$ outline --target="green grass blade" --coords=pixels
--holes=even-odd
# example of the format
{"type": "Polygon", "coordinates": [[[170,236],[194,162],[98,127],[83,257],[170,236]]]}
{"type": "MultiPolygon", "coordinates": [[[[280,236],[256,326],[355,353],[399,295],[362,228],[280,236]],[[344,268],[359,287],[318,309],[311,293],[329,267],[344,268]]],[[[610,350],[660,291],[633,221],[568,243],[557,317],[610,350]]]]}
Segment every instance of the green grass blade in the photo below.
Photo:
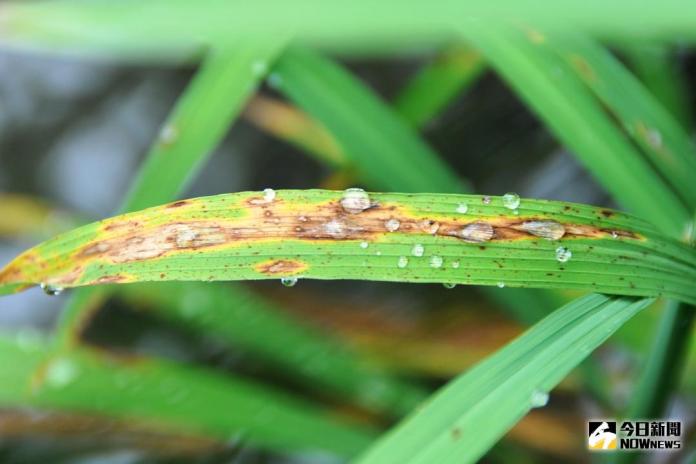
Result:
{"type": "Polygon", "coordinates": [[[593,96],[568,65],[550,49],[543,36],[530,33],[528,38],[521,33],[497,24],[480,22],[469,24],[461,32],[481,50],[489,61],[511,86],[541,118],[566,146],[571,149],[613,196],[628,209],[642,215],[658,226],[664,232],[678,238],[684,226],[690,219],[690,214],[669,185],[656,175],[652,167],[614,124],[593,96]]]}
{"type": "Polygon", "coordinates": [[[117,295],[135,308],[141,307],[163,319],[169,320],[187,330],[212,337],[225,344],[246,350],[285,372],[296,381],[301,381],[324,394],[330,392],[349,397],[359,404],[373,411],[406,414],[425,398],[425,391],[388,377],[382,371],[365,366],[352,351],[303,325],[260,296],[238,285],[233,287],[195,283],[163,283],[153,285],[123,285],[115,289],[117,295]]]}
{"type": "Polygon", "coordinates": [[[626,44],[621,47],[621,51],[626,58],[630,67],[643,84],[652,94],[681,124],[683,129],[690,131],[693,127],[693,115],[690,108],[686,83],[684,77],[676,65],[677,53],[668,46],[659,44],[626,44]]]}
{"type": "Polygon", "coordinates": [[[689,136],[682,128],[679,123],[643,86],[624,66],[605,49],[586,37],[571,35],[567,35],[559,38],[555,37],[548,42],[556,45],[562,57],[577,70],[577,74],[602,102],[622,123],[624,127],[640,147],[650,163],[675,191],[689,210],[696,210],[696,187],[693,181],[693,174],[696,170],[696,150],[689,136]]]}
{"type": "Polygon", "coordinates": [[[354,161],[362,179],[377,188],[386,190],[420,192],[432,190],[434,184],[440,192],[455,192],[463,189],[463,184],[424,142],[409,127],[372,93],[349,74],[341,70],[339,66],[311,51],[295,46],[286,50],[276,63],[272,76],[279,90],[288,96],[324,125],[335,137],[348,157],[354,161]]]}
{"type": "Polygon", "coordinates": [[[120,358],[85,349],[77,349],[61,353],[52,352],[48,343],[32,339],[16,340],[0,336],[0,363],[4,366],[0,373],[0,406],[4,408],[32,407],[56,410],[102,414],[109,417],[157,424],[165,429],[194,432],[225,442],[237,438],[261,447],[282,451],[324,450],[346,457],[356,454],[373,439],[374,432],[369,429],[341,423],[314,405],[256,383],[166,361],[149,358],[120,358]]]}
{"type": "Polygon", "coordinates": [[[447,49],[438,55],[433,62],[425,66],[413,77],[399,94],[393,104],[394,110],[413,126],[421,127],[431,120],[440,112],[458,95],[474,84],[487,68],[485,62],[479,53],[463,45],[458,45],[447,49]]]}
{"type": "Polygon", "coordinates": [[[628,295],[649,296],[663,295],[689,302],[696,302],[696,250],[658,234],[648,223],[634,217],[602,208],[542,200],[522,200],[516,213],[505,206],[502,197],[432,194],[360,194],[318,190],[300,191],[286,190],[269,198],[265,192],[244,192],[181,201],[101,221],[68,232],[23,253],[0,272],[0,291],[5,293],[41,283],[53,286],[65,287],[141,281],[274,279],[303,277],[321,279],[359,279],[408,282],[444,282],[484,285],[504,284],[513,287],[570,288],[628,295]],[[572,251],[572,259],[561,263],[556,258],[559,246],[572,251]],[[398,230],[391,232],[390,220],[398,220],[398,230]],[[468,205],[466,214],[456,211],[463,204],[468,205]]]}
{"type": "Polygon", "coordinates": [[[611,335],[625,322],[652,301],[626,298],[614,298],[592,294],[574,301],[551,314],[498,352],[477,365],[436,393],[423,408],[413,414],[382,438],[356,462],[363,464],[394,462],[414,464],[475,462],[520,419],[532,408],[545,405],[550,390],[578,364],[611,335]]]}
{"type": "Polygon", "coordinates": [[[188,87],[179,100],[162,128],[159,139],[152,148],[138,174],[130,191],[123,203],[121,211],[133,211],[172,200],[184,190],[223,138],[247,101],[255,91],[259,82],[264,76],[264,71],[278,52],[279,46],[265,46],[245,45],[226,50],[211,50],[188,87]]]}
{"type": "Polygon", "coordinates": [[[574,29],[613,39],[641,37],[647,40],[673,39],[696,40],[694,7],[679,0],[671,0],[639,7],[627,0],[544,3],[543,7],[531,0],[509,0],[494,3],[445,0],[409,2],[408,8],[396,0],[384,0],[378,3],[363,1],[340,4],[309,0],[290,2],[271,0],[262,4],[216,0],[192,2],[187,0],[111,1],[52,0],[41,2],[4,2],[0,11],[0,38],[5,44],[52,50],[66,50],[115,55],[135,59],[168,59],[188,55],[211,43],[234,43],[241,39],[274,42],[279,34],[294,33],[299,40],[334,49],[363,53],[422,45],[440,44],[451,39],[453,29],[466,21],[505,17],[523,23],[555,28],[560,31],[574,29]]]}

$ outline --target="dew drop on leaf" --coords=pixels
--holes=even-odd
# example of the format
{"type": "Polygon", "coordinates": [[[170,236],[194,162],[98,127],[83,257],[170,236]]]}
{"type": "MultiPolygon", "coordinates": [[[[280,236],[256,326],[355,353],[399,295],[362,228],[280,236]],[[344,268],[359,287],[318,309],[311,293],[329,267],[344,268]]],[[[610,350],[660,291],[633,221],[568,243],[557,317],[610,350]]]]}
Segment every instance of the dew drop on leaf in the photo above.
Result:
{"type": "Polygon", "coordinates": [[[51,362],[46,371],[46,383],[53,388],[62,388],[73,382],[79,374],[79,368],[72,360],[65,358],[59,358],[52,362],[51,362]]]}
{"type": "Polygon", "coordinates": [[[491,203],[491,199],[490,196],[487,195],[482,197],[482,203],[486,205],[489,205],[491,203]]]}
{"type": "Polygon", "coordinates": [[[439,268],[442,266],[443,262],[443,258],[437,255],[433,255],[430,260],[430,266],[433,268],[439,268]]]}
{"type": "Polygon", "coordinates": [[[506,287],[505,286],[505,283],[501,281],[496,283],[497,287],[502,288],[506,287]]]}
{"type": "Polygon", "coordinates": [[[397,263],[397,267],[400,268],[405,268],[408,264],[408,258],[405,256],[400,256],[397,263]]]}
{"type": "Polygon", "coordinates": [[[367,209],[372,205],[368,194],[363,189],[357,188],[350,188],[345,190],[340,203],[343,209],[350,214],[357,214],[367,209]]]}
{"type": "Polygon", "coordinates": [[[264,199],[267,202],[272,202],[276,197],[276,191],[270,188],[263,189],[264,199]]]}
{"type": "Polygon", "coordinates": [[[418,257],[422,257],[424,253],[424,246],[421,244],[415,244],[412,248],[411,253],[413,256],[418,257]]]}
{"type": "Polygon", "coordinates": [[[566,247],[561,246],[557,248],[555,252],[556,260],[559,262],[564,263],[570,260],[572,256],[572,252],[566,247]]]}
{"type": "Polygon", "coordinates": [[[61,294],[63,290],[63,288],[61,287],[48,284],[44,283],[40,283],[40,287],[44,292],[46,294],[50,296],[56,296],[61,294]]]}
{"type": "Polygon", "coordinates": [[[509,209],[514,210],[518,208],[520,204],[520,196],[515,193],[510,192],[503,195],[502,200],[505,207],[509,209]]]}
{"type": "Polygon", "coordinates": [[[287,287],[291,287],[295,286],[298,281],[298,278],[294,277],[285,277],[281,279],[282,286],[283,285],[287,287]]]}
{"type": "Polygon", "coordinates": [[[468,205],[465,203],[461,203],[457,206],[456,211],[457,213],[466,214],[468,210],[468,205]]]}
{"type": "Polygon", "coordinates": [[[400,221],[394,218],[390,219],[385,222],[385,228],[390,232],[394,232],[398,230],[400,226],[400,221]]]}
{"type": "Polygon", "coordinates": [[[452,289],[456,287],[456,284],[454,283],[443,283],[442,285],[447,289],[452,289]]]}
{"type": "Polygon", "coordinates": [[[369,245],[369,243],[365,241],[362,241],[360,244],[360,248],[365,249],[367,249],[369,245]]]}
{"type": "Polygon", "coordinates": [[[540,390],[533,390],[531,397],[531,406],[534,408],[544,407],[548,404],[549,396],[548,392],[540,390]]]}
{"type": "Polygon", "coordinates": [[[458,261],[454,261],[453,263],[452,261],[451,267],[455,269],[458,269],[460,266],[460,262],[458,261]]]}

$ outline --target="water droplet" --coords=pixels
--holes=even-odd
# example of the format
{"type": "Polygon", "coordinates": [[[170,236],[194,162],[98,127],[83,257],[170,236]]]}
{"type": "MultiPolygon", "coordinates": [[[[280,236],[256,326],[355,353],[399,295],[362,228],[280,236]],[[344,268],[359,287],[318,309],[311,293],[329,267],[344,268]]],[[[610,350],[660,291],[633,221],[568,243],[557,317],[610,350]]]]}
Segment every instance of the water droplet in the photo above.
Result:
{"type": "Polygon", "coordinates": [[[291,287],[295,286],[298,281],[298,278],[294,277],[284,277],[280,279],[282,284],[283,285],[287,287],[291,287]]]}
{"type": "Polygon", "coordinates": [[[257,60],[252,63],[251,68],[253,75],[259,77],[263,76],[268,70],[268,63],[262,60],[257,60]]]}
{"type": "Polygon", "coordinates": [[[382,254],[382,252],[381,251],[377,251],[375,254],[378,256],[381,256],[382,254]]]}
{"type": "Polygon", "coordinates": [[[442,266],[443,262],[443,258],[437,255],[433,255],[430,260],[430,266],[433,268],[439,268],[442,266]]]}
{"type": "Polygon", "coordinates": [[[405,268],[408,264],[408,258],[405,256],[400,256],[397,263],[397,267],[401,268],[405,268]]]}
{"type": "Polygon", "coordinates": [[[559,262],[564,263],[570,260],[572,256],[572,252],[566,247],[561,246],[557,248],[555,252],[556,260],[559,262]]]}
{"type": "Polygon", "coordinates": [[[505,287],[505,283],[501,281],[500,282],[496,282],[498,283],[496,284],[498,288],[503,288],[505,287]]]}
{"type": "Polygon", "coordinates": [[[619,236],[619,234],[615,231],[611,231],[611,235],[613,239],[617,239],[619,236]]]}
{"type": "Polygon", "coordinates": [[[466,214],[468,210],[468,205],[465,203],[461,203],[457,206],[456,211],[457,213],[466,214]]]}
{"type": "Polygon", "coordinates": [[[263,191],[264,196],[264,200],[267,202],[272,202],[276,197],[276,191],[270,188],[265,188],[263,191]]]}
{"type": "Polygon", "coordinates": [[[487,195],[482,197],[482,203],[487,205],[491,203],[491,197],[487,195]]]}
{"type": "Polygon", "coordinates": [[[65,358],[60,358],[51,362],[46,372],[46,381],[48,385],[54,388],[63,388],[75,380],[79,373],[79,368],[72,360],[65,358]]]}
{"type": "Polygon", "coordinates": [[[371,202],[368,194],[363,189],[357,188],[350,188],[345,190],[342,198],[340,202],[344,210],[345,211],[351,214],[357,214],[371,207],[371,202]]]}
{"type": "Polygon", "coordinates": [[[451,266],[453,267],[451,268],[458,269],[460,266],[460,262],[458,261],[454,261],[455,262],[452,262],[451,266]]]}
{"type": "Polygon", "coordinates": [[[549,393],[541,390],[533,390],[530,401],[533,408],[537,408],[547,406],[549,399],[549,393]]]}
{"type": "Polygon", "coordinates": [[[489,223],[479,222],[471,223],[467,225],[460,231],[460,235],[465,241],[472,242],[484,242],[490,240],[494,235],[494,229],[489,223]]]}
{"type": "Polygon", "coordinates": [[[514,210],[518,208],[520,204],[520,196],[515,193],[510,192],[503,195],[502,200],[505,207],[509,209],[514,210]]]}
{"type": "Polygon", "coordinates": [[[367,249],[369,245],[369,243],[365,241],[362,241],[360,244],[360,248],[365,249],[367,249]]]}
{"type": "Polygon", "coordinates": [[[160,130],[159,135],[159,139],[160,143],[167,145],[171,144],[177,140],[178,136],[178,131],[174,125],[170,124],[165,124],[160,130]]]}
{"type": "Polygon", "coordinates": [[[425,220],[421,221],[419,225],[421,229],[422,230],[427,233],[432,234],[436,234],[439,229],[440,225],[439,223],[431,220],[425,220]]]}
{"type": "Polygon", "coordinates": [[[400,225],[400,221],[394,218],[390,219],[385,222],[385,227],[388,231],[393,232],[397,231],[399,229],[400,225]]]}
{"type": "Polygon", "coordinates": [[[442,285],[446,288],[448,289],[452,289],[456,287],[456,284],[454,283],[443,283],[442,285]]]}
{"type": "Polygon", "coordinates": [[[63,288],[58,286],[53,285],[44,283],[40,283],[40,287],[44,292],[47,295],[52,296],[56,296],[61,294],[63,290],[63,288]]]}
{"type": "Polygon", "coordinates": [[[522,223],[518,228],[536,236],[551,240],[557,240],[563,237],[566,231],[563,225],[555,221],[548,221],[527,221],[522,223]]]}
{"type": "Polygon", "coordinates": [[[411,254],[414,256],[418,257],[422,257],[424,253],[424,248],[422,244],[416,244],[412,247],[411,254]]]}

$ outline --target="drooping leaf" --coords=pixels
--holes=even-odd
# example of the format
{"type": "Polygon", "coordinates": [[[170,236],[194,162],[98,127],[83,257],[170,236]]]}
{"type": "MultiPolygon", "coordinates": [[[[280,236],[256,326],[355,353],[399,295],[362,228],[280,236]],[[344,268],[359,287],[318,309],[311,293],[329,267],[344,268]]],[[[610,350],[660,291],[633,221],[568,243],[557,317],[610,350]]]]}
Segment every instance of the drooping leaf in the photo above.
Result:
{"type": "Polygon", "coordinates": [[[507,208],[505,198],[468,195],[419,194],[368,194],[361,191],[308,191],[248,192],[184,200],[98,222],[68,232],[23,253],[0,272],[0,290],[5,293],[40,284],[62,287],[163,280],[232,280],[281,278],[354,279],[412,282],[434,282],[550,288],[571,288],[640,296],[663,295],[689,302],[696,301],[696,291],[692,284],[696,271],[696,250],[658,234],[651,225],[639,219],[607,209],[551,201],[522,199],[516,211],[507,208]]]}

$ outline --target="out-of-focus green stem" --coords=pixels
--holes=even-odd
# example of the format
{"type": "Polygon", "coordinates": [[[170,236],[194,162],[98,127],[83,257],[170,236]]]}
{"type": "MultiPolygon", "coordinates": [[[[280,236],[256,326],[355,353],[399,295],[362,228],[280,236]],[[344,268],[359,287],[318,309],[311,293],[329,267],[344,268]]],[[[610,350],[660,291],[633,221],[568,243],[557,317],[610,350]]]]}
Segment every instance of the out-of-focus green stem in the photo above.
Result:
{"type": "Polygon", "coordinates": [[[477,51],[463,45],[459,45],[445,50],[431,63],[423,67],[407,84],[394,101],[394,110],[408,122],[415,127],[420,127],[426,124],[445,108],[454,98],[476,82],[486,69],[485,61],[477,51]]]}

